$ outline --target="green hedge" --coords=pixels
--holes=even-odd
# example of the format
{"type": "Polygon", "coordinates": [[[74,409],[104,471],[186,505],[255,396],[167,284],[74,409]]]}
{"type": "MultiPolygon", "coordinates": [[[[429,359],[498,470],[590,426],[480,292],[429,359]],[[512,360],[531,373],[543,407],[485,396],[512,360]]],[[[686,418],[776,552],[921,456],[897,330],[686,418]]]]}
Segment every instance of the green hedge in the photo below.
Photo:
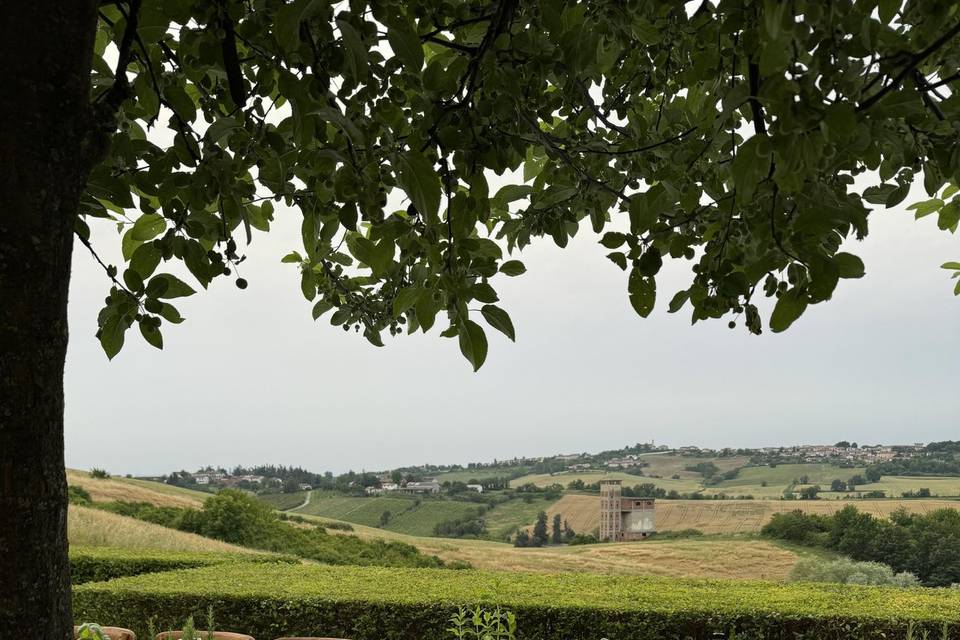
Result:
{"type": "Polygon", "coordinates": [[[247,632],[262,640],[283,636],[331,636],[364,640],[401,639],[436,640],[446,637],[447,620],[458,605],[502,606],[517,613],[520,638],[561,640],[613,638],[619,640],[662,640],[674,638],[708,639],[713,632],[735,628],[750,638],[803,639],[904,638],[908,619],[933,633],[930,640],[940,640],[944,622],[948,624],[949,638],[960,640],[960,591],[945,589],[902,589],[842,585],[650,578],[577,574],[552,575],[386,568],[233,564],[86,584],[73,590],[76,620],[127,626],[142,634],[149,616],[157,616],[157,628],[169,628],[191,614],[202,617],[210,604],[224,629],[247,632]]]}
{"type": "Polygon", "coordinates": [[[91,582],[110,580],[121,577],[241,562],[266,563],[298,563],[299,559],[289,556],[265,554],[241,554],[222,552],[182,552],[139,550],[103,547],[70,547],[71,582],[75,585],[91,582]]]}

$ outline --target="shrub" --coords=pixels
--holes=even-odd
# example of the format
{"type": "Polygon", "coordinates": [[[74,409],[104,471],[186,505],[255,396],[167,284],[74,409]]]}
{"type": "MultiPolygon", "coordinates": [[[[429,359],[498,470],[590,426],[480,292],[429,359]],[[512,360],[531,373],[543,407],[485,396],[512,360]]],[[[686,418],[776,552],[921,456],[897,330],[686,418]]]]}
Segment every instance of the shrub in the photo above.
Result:
{"type": "Polygon", "coordinates": [[[846,584],[875,585],[887,585],[901,587],[918,586],[919,582],[915,575],[907,572],[895,573],[889,566],[875,562],[859,562],[844,558],[833,560],[826,560],[815,558],[803,558],[797,562],[787,578],[792,581],[815,582],[830,582],[846,584]]]}
{"type": "Polygon", "coordinates": [[[90,506],[92,502],[91,494],[83,488],[75,485],[70,485],[68,488],[68,500],[70,504],[75,504],[83,506],[90,506]]]}
{"type": "Polygon", "coordinates": [[[242,554],[199,552],[179,552],[123,549],[119,548],[93,547],[71,547],[69,554],[71,569],[71,580],[74,585],[90,582],[105,581],[121,577],[239,562],[258,563],[298,563],[299,559],[289,556],[258,554],[242,554]]]}
{"type": "Polygon", "coordinates": [[[213,606],[218,619],[230,622],[224,627],[262,638],[285,636],[321,636],[373,640],[444,637],[451,616],[462,606],[500,607],[516,613],[521,638],[535,640],[618,638],[634,640],[707,639],[715,632],[735,629],[741,637],[822,640],[854,638],[904,638],[908,622],[913,622],[918,634],[927,629],[939,640],[942,624],[949,623],[949,640],[960,640],[960,592],[949,589],[903,589],[810,583],[775,583],[595,575],[574,573],[559,575],[497,572],[239,563],[85,584],[74,589],[74,609],[78,620],[100,620],[129,627],[142,636],[147,618],[158,613],[157,628],[166,628],[213,606]]]}
{"type": "Polygon", "coordinates": [[[94,467],[90,470],[89,475],[91,478],[102,479],[106,479],[110,478],[110,474],[106,470],[94,467]]]}

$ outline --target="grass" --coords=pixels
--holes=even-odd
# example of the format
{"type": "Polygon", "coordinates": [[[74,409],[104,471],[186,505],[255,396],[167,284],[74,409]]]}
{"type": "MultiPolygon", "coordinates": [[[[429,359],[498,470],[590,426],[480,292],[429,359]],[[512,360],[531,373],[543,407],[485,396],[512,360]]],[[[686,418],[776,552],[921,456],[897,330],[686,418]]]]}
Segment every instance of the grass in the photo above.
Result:
{"type": "Polygon", "coordinates": [[[548,511],[550,507],[555,501],[537,497],[528,503],[523,499],[519,498],[508,501],[497,506],[483,515],[486,525],[489,537],[494,540],[502,540],[516,530],[525,526],[534,520],[540,511],[548,511]]]}
{"type": "Polygon", "coordinates": [[[468,502],[440,499],[422,498],[418,504],[416,498],[395,496],[352,497],[324,491],[313,491],[309,505],[301,509],[292,509],[291,513],[316,516],[372,527],[379,527],[382,513],[389,511],[391,516],[384,529],[419,536],[432,536],[435,526],[441,522],[466,517],[476,512],[480,505],[468,502]]]}
{"type": "Polygon", "coordinates": [[[487,469],[471,469],[460,470],[437,474],[435,478],[441,483],[448,481],[451,482],[462,482],[466,483],[472,480],[481,480],[500,477],[507,477],[518,471],[525,471],[527,467],[512,467],[508,469],[501,468],[487,469]]]}
{"type": "Polygon", "coordinates": [[[723,493],[733,496],[742,495],[751,495],[758,498],[776,498],[781,496],[790,484],[804,476],[808,476],[809,484],[818,484],[827,489],[833,479],[847,480],[854,475],[863,473],[865,468],[841,468],[825,463],[810,463],[808,464],[785,464],[774,467],[764,466],[742,468],[737,477],[708,488],[705,492],[710,494],[723,493]]]}
{"type": "Polygon", "coordinates": [[[783,580],[799,557],[798,551],[787,546],[751,537],[707,537],[698,539],[652,540],[634,543],[603,544],[533,548],[516,548],[506,543],[483,540],[420,537],[354,524],[354,531],[348,533],[367,539],[383,539],[401,541],[415,546],[423,552],[450,561],[463,560],[478,569],[540,573],[589,573],[613,575],[657,575],[677,577],[719,577],[735,579],[783,580]]]}
{"type": "Polygon", "coordinates": [[[197,535],[183,532],[146,522],[92,508],[70,505],[68,516],[68,539],[71,546],[122,548],[129,549],[204,552],[226,552],[248,554],[256,552],[245,548],[197,535]]]}
{"type": "Polygon", "coordinates": [[[749,462],[749,458],[745,456],[738,456],[719,458],[704,458],[665,453],[641,454],[641,461],[649,465],[643,468],[645,474],[656,475],[666,478],[670,478],[674,475],[678,475],[682,478],[693,479],[699,482],[703,479],[702,474],[692,471],[687,471],[686,467],[708,462],[713,463],[721,473],[727,471],[744,466],[749,462]]]}
{"type": "Polygon", "coordinates": [[[442,522],[467,517],[476,513],[480,505],[473,503],[449,500],[423,500],[419,505],[392,517],[386,528],[392,531],[417,536],[428,536],[433,535],[435,526],[442,522]]]}
{"type": "Polygon", "coordinates": [[[379,525],[381,514],[389,510],[394,517],[414,506],[415,502],[414,498],[384,496],[366,497],[353,497],[325,491],[316,490],[312,492],[310,503],[305,508],[291,512],[303,515],[315,515],[374,527],[379,525]]]}
{"type": "Polygon", "coordinates": [[[308,492],[304,491],[290,493],[281,493],[261,495],[257,498],[276,509],[283,511],[293,509],[303,504],[308,492]]]}
{"type": "Polygon", "coordinates": [[[861,485],[857,487],[857,492],[862,492],[878,490],[885,491],[888,497],[900,497],[902,493],[910,491],[917,491],[921,488],[929,488],[933,496],[948,497],[960,496],[960,477],[917,477],[883,476],[879,482],[861,485]]]}
{"type": "MultiPolygon", "coordinates": [[[[831,514],[849,504],[864,512],[886,518],[895,510],[902,507],[913,513],[924,513],[940,508],[960,508],[960,502],[943,500],[851,500],[847,501],[825,500],[660,500],[656,502],[655,525],[659,531],[672,531],[695,528],[707,533],[722,534],[756,533],[774,514],[798,509],[811,513],[831,514]]],[[[560,513],[577,532],[588,533],[599,527],[599,496],[568,494],[548,509],[548,515],[551,520],[555,513],[560,513]]]]}
{"type": "Polygon", "coordinates": [[[101,479],[91,478],[86,471],[66,469],[68,485],[81,487],[90,493],[92,499],[96,502],[113,501],[146,502],[159,506],[187,507],[198,508],[210,494],[156,482],[126,478],[113,478],[101,479]]]}

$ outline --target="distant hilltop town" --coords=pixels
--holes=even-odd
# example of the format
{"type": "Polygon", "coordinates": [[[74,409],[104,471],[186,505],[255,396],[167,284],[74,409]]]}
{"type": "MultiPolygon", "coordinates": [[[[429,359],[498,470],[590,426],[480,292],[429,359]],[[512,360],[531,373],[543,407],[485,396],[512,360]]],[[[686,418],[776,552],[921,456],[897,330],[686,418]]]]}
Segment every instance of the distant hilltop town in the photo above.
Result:
{"type": "Polygon", "coordinates": [[[516,457],[488,462],[474,462],[464,465],[420,465],[379,472],[349,472],[336,476],[329,472],[317,474],[298,467],[263,465],[249,468],[237,467],[230,471],[224,468],[207,466],[193,472],[179,471],[152,479],[172,484],[210,490],[237,488],[260,492],[293,492],[320,489],[364,491],[367,495],[398,494],[435,494],[452,492],[471,492],[482,493],[486,490],[504,488],[511,479],[530,473],[553,474],[568,471],[625,471],[643,475],[642,468],[648,465],[650,456],[669,453],[691,458],[691,468],[696,468],[696,458],[712,459],[730,457],[748,457],[750,465],[765,465],[811,463],[829,463],[842,467],[866,466],[916,461],[937,454],[937,444],[914,443],[907,445],[859,445],[855,442],[841,441],[831,445],[807,445],[749,448],[713,448],[693,446],[671,447],[646,443],[595,453],[573,453],[534,457],[516,457]],[[483,470],[482,480],[474,480],[469,472],[483,470]],[[451,483],[447,475],[460,472],[461,479],[451,483]]]}

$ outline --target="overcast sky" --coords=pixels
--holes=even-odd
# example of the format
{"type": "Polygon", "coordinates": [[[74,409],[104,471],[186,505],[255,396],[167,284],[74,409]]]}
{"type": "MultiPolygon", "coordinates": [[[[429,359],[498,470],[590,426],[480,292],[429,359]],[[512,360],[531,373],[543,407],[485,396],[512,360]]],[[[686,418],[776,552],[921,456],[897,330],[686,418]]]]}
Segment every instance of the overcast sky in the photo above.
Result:
{"type": "MultiPolygon", "coordinates": [[[[832,301],[812,307],[786,334],[756,336],[726,327],[726,321],[690,325],[688,310],[667,315],[665,302],[687,282],[689,263],[668,263],[658,280],[660,295],[654,316],[644,321],[631,310],[625,291],[627,276],[607,260],[588,223],[565,251],[546,238],[522,253],[528,274],[495,283],[517,329],[516,345],[491,329],[488,363],[475,375],[453,341],[432,334],[386,338],[387,348],[376,349],[360,336],[311,319],[295,266],[279,263],[283,254],[299,248],[299,213],[280,208],[274,233],[256,236],[242,273],[251,285],[241,292],[229,278],[178,304],[187,321],[179,326],[164,325],[164,351],[147,346],[134,328],[121,354],[109,363],[95,338],[96,317],[109,284],[82,245],[75,252],[70,308],[71,336],[66,375],[66,453],[68,467],[104,467],[114,473],[153,474],[202,466],[268,463],[299,465],[318,471],[374,470],[421,463],[460,463],[506,457],[608,449],[651,440],[665,445],[746,446],[852,441],[895,443],[960,438],[960,302],[941,263],[960,258],[960,239],[938,230],[933,216],[917,222],[903,207],[873,214],[869,239],[845,247],[865,259],[867,277],[840,283],[832,301]]],[[[106,259],[119,263],[119,235],[101,225],[94,237],[106,259]]],[[[908,203],[924,197],[917,188],[908,203]]]]}

